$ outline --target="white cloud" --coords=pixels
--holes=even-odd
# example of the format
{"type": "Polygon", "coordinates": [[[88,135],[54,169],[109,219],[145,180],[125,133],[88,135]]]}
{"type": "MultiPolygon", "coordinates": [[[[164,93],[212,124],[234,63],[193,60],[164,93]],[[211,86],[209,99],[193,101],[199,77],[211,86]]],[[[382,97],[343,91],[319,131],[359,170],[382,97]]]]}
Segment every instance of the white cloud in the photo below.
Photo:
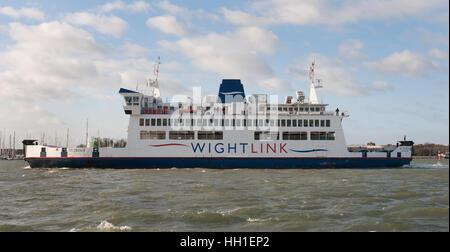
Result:
{"type": "Polygon", "coordinates": [[[112,35],[118,37],[122,34],[128,29],[128,25],[125,21],[120,18],[115,16],[111,16],[97,15],[86,12],[80,12],[76,13],[72,13],[67,15],[65,19],[68,22],[72,24],[90,27],[99,32],[105,34],[112,35]]]}
{"type": "Polygon", "coordinates": [[[150,5],[144,1],[136,1],[132,3],[128,4],[125,3],[121,1],[117,1],[113,2],[110,2],[105,4],[100,7],[100,11],[106,13],[106,12],[110,12],[116,10],[122,10],[134,12],[148,11],[150,9],[150,5]]]}
{"type": "Polygon", "coordinates": [[[286,90],[290,89],[289,84],[275,77],[273,71],[261,55],[273,53],[279,44],[277,36],[271,32],[257,27],[244,27],[224,34],[211,33],[207,35],[188,38],[183,38],[175,42],[161,41],[159,43],[164,49],[180,52],[190,60],[192,65],[202,70],[212,72],[218,74],[224,78],[231,78],[242,79],[244,83],[255,86],[261,87],[267,89],[271,89],[277,86],[276,90],[286,90]]]}
{"type": "Polygon", "coordinates": [[[320,91],[337,95],[367,95],[368,93],[363,87],[363,85],[357,80],[353,78],[351,69],[338,59],[334,58],[330,58],[324,55],[318,54],[310,54],[303,60],[299,60],[287,69],[288,73],[300,80],[309,82],[308,77],[308,67],[312,61],[316,61],[315,70],[315,79],[322,79],[323,87],[320,91]]]}
{"type": "Polygon", "coordinates": [[[428,55],[429,55],[435,58],[442,60],[447,60],[449,59],[449,55],[448,52],[444,52],[436,48],[434,48],[428,51],[428,55]]]}
{"type": "Polygon", "coordinates": [[[134,44],[127,42],[121,48],[121,53],[131,56],[142,56],[149,53],[150,51],[149,49],[136,44],[134,44]]]}
{"type": "Polygon", "coordinates": [[[177,23],[176,17],[168,15],[166,16],[159,16],[151,18],[148,19],[146,23],[149,28],[156,29],[166,34],[170,34],[180,36],[187,34],[189,31],[187,27],[182,24],[178,22],[177,23]]]}
{"type": "Polygon", "coordinates": [[[349,40],[342,44],[338,46],[338,50],[339,54],[340,55],[346,58],[352,59],[356,59],[367,58],[365,54],[361,52],[362,47],[363,49],[363,44],[360,40],[356,40],[352,39],[353,40],[349,40]]]}
{"type": "Polygon", "coordinates": [[[346,0],[337,2],[328,0],[306,0],[302,1],[292,0],[265,0],[252,3],[248,12],[244,12],[239,10],[229,10],[223,7],[222,12],[227,20],[232,23],[242,25],[276,25],[283,24],[306,25],[315,25],[319,24],[334,25],[354,22],[366,20],[379,20],[413,18],[428,18],[429,12],[440,12],[441,8],[447,6],[447,1],[443,0],[432,0],[428,1],[416,0],[394,0],[362,1],[346,0]]]}
{"type": "Polygon", "coordinates": [[[399,75],[407,77],[424,77],[428,76],[429,72],[436,71],[442,71],[443,67],[437,63],[429,60],[420,54],[405,50],[401,52],[396,52],[391,55],[384,58],[378,61],[374,62],[365,62],[364,66],[370,69],[376,70],[382,73],[395,75],[399,75]]]}
{"type": "Polygon", "coordinates": [[[382,81],[376,81],[372,83],[371,90],[374,91],[384,92],[388,91],[393,90],[393,87],[386,82],[382,81]]]}
{"type": "MultiPolygon", "coordinates": [[[[119,51],[121,47],[114,49],[98,44],[89,32],[66,23],[55,22],[43,23],[39,25],[26,25],[15,23],[9,25],[8,33],[13,43],[7,46],[5,51],[0,51],[0,82],[2,87],[0,91],[0,100],[8,100],[12,104],[28,104],[36,102],[42,103],[55,101],[66,102],[89,95],[82,91],[83,86],[98,90],[97,95],[102,95],[106,88],[115,88],[124,87],[135,88],[137,80],[144,83],[154,63],[142,58],[133,58],[111,59],[116,57],[115,51],[119,51]]],[[[128,43],[125,48],[133,53],[142,52],[144,48],[128,43]]]]}
{"type": "Polygon", "coordinates": [[[17,19],[23,17],[30,19],[43,20],[45,19],[45,14],[39,10],[34,8],[27,8],[15,9],[12,7],[7,6],[3,7],[0,7],[0,14],[6,15],[13,18],[17,19]]]}

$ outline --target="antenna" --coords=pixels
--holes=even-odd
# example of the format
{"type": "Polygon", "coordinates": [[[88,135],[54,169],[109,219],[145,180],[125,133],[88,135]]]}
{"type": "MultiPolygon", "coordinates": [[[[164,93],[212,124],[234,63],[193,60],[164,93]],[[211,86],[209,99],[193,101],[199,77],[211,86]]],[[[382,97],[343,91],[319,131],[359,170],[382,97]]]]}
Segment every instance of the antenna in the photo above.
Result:
{"type": "Polygon", "coordinates": [[[87,118],[86,129],[86,147],[88,147],[88,120],[87,118]]]}
{"type": "Polygon", "coordinates": [[[158,56],[158,60],[154,67],[154,73],[156,76],[155,80],[156,84],[158,82],[159,70],[160,60],[160,56],[158,56]]]}

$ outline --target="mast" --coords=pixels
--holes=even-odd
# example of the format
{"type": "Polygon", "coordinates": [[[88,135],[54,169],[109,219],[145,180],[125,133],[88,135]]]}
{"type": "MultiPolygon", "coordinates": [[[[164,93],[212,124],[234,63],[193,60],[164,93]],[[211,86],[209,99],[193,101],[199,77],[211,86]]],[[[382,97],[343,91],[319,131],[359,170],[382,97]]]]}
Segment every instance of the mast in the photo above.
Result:
{"type": "Polygon", "coordinates": [[[86,127],[86,145],[84,146],[88,147],[88,120],[87,118],[86,127]]]}
{"type": "Polygon", "coordinates": [[[316,88],[320,88],[324,87],[321,84],[321,79],[315,79],[315,75],[314,77],[315,71],[315,59],[311,64],[309,73],[310,85],[310,89],[309,102],[312,104],[318,104],[318,100],[316,90],[316,88]]]}
{"type": "Polygon", "coordinates": [[[160,57],[158,57],[158,61],[155,63],[154,68],[154,72],[155,78],[156,79],[152,80],[149,78],[147,82],[147,87],[151,87],[153,92],[152,95],[156,98],[160,98],[160,91],[158,82],[159,72],[160,61],[160,57]]]}

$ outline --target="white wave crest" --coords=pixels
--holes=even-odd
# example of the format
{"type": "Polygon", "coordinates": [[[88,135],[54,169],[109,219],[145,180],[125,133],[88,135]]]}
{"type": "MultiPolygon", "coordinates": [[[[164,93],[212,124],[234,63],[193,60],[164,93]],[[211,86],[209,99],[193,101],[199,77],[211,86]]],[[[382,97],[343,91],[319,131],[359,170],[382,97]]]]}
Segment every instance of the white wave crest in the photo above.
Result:
{"type": "Polygon", "coordinates": [[[105,220],[104,220],[96,227],[101,231],[131,231],[132,229],[131,227],[127,226],[116,226],[109,222],[105,220]]]}

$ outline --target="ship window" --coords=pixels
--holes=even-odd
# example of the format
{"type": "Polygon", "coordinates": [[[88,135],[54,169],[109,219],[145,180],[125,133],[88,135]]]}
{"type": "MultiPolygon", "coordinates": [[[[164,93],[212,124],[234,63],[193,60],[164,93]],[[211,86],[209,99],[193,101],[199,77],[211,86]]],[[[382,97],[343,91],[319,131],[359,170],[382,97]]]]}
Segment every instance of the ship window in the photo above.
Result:
{"type": "Polygon", "coordinates": [[[315,127],[319,127],[320,123],[319,125],[319,120],[315,120],[315,127]]]}
{"type": "Polygon", "coordinates": [[[139,106],[139,97],[132,97],[133,99],[133,105],[135,106],[139,106]]]}
{"type": "Polygon", "coordinates": [[[142,118],[140,118],[139,122],[139,126],[144,126],[144,119],[142,118]]]}
{"type": "Polygon", "coordinates": [[[280,107],[278,107],[278,111],[282,111],[282,108],[280,107]]]}
{"type": "Polygon", "coordinates": [[[221,131],[199,131],[198,134],[198,140],[223,140],[223,132],[221,131]]]}
{"type": "Polygon", "coordinates": [[[164,131],[140,131],[140,139],[145,140],[145,139],[160,140],[164,140],[166,137],[166,132],[164,131]]]}
{"type": "Polygon", "coordinates": [[[163,126],[167,126],[167,119],[163,119],[162,122],[162,124],[163,126]]]}
{"type": "Polygon", "coordinates": [[[335,140],[335,132],[327,132],[327,140],[335,140]]]}
{"type": "Polygon", "coordinates": [[[310,139],[313,140],[319,140],[320,138],[320,132],[310,132],[310,139]]]}
{"type": "Polygon", "coordinates": [[[125,97],[124,96],[125,100],[127,106],[131,106],[132,104],[132,97],[127,97],[129,96],[125,97]]]}
{"type": "Polygon", "coordinates": [[[303,122],[304,124],[303,125],[304,127],[308,127],[308,120],[304,120],[303,122]]]}
{"type": "Polygon", "coordinates": [[[156,126],[156,120],[157,119],[153,118],[151,120],[151,126],[156,126]]]}
{"type": "Polygon", "coordinates": [[[302,124],[303,120],[298,120],[298,125],[296,126],[301,127],[302,127],[302,124]]]}
{"type": "Polygon", "coordinates": [[[287,107],[283,107],[283,111],[287,111],[287,107]]]}
{"type": "Polygon", "coordinates": [[[257,140],[265,141],[270,140],[279,140],[279,132],[273,132],[265,131],[263,132],[259,131],[255,131],[254,134],[254,139],[257,140]]]}
{"type": "Polygon", "coordinates": [[[335,140],[335,132],[311,132],[311,140],[335,140]]]}
{"type": "Polygon", "coordinates": [[[315,110],[317,112],[319,112],[320,111],[320,107],[316,107],[315,110]]]}
{"type": "Polygon", "coordinates": [[[286,125],[287,127],[291,127],[291,120],[286,120],[287,124],[286,125]]]}
{"type": "Polygon", "coordinates": [[[194,131],[170,131],[169,134],[169,139],[174,140],[193,140],[195,135],[194,131]]]}
{"type": "Polygon", "coordinates": [[[308,112],[309,111],[309,107],[305,107],[305,111],[308,112]]]}
{"type": "Polygon", "coordinates": [[[292,106],[291,108],[290,106],[289,111],[292,112],[293,110],[292,106]]]}
{"type": "Polygon", "coordinates": [[[145,119],[145,126],[149,126],[150,124],[150,119],[145,119]]]}
{"type": "Polygon", "coordinates": [[[297,127],[297,120],[292,120],[292,127],[297,127]]]}
{"type": "Polygon", "coordinates": [[[321,120],[320,123],[320,127],[325,127],[325,120],[321,120]]]}
{"type": "Polygon", "coordinates": [[[307,132],[283,132],[283,140],[307,140],[307,132]]]}
{"type": "Polygon", "coordinates": [[[264,120],[260,119],[258,121],[258,126],[260,127],[264,126],[263,121],[264,120]]]}
{"type": "Polygon", "coordinates": [[[158,118],[157,121],[157,126],[161,126],[161,122],[162,123],[160,118],[158,118]]]}
{"type": "Polygon", "coordinates": [[[243,119],[243,126],[246,127],[247,127],[247,119],[243,119]]]}
{"type": "Polygon", "coordinates": [[[326,120],[326,127],[330,127],[330,120],[326,120]]]}
{"type": "Polygon", "coordinates": [[[309,120],[309,127],[314,127],[314,120],[309,120]]]}
{"type": "Polygon", "coordinates": [[[270,126],[273,127],[275,126],[275,124],[274,120],[270,120],[270,126]]]}
{"type": "Polygon", "coordinates": [[[303,112],[305,110],[303,109],[305,108],[301,107],[300,106],[299,111],[303,112]]]}
{"type": "Polygon", "coordinates": [[[286,125],[286,120],[282,119],[281,122],[281,127],[285,127],[286,125]]]}

